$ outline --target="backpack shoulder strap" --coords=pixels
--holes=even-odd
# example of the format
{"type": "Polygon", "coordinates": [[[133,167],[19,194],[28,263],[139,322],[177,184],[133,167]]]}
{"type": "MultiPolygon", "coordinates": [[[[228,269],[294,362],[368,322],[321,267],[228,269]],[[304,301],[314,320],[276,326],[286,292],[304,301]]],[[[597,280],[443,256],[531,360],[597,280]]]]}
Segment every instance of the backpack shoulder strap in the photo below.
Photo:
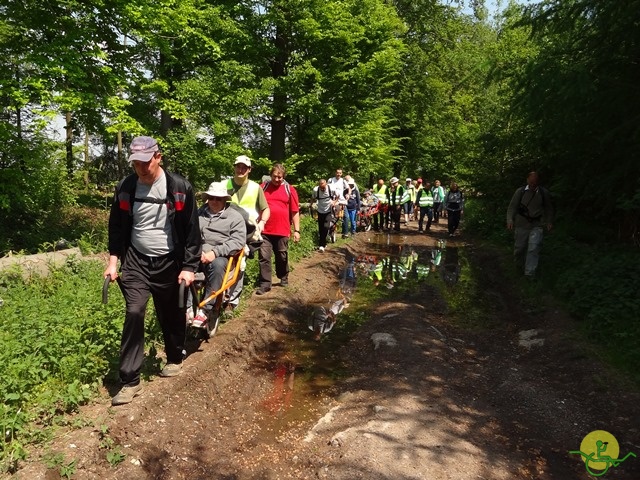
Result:
{"type": "MultiPolygon", "coordinates": [[[[283,183],[286,192],[289,198],[291,195],[290,184],[285,180],[283,183]]],[[[262,190],[266,192],[270,185],[270,181],[267,181],[262,184],[262,190]]]]}

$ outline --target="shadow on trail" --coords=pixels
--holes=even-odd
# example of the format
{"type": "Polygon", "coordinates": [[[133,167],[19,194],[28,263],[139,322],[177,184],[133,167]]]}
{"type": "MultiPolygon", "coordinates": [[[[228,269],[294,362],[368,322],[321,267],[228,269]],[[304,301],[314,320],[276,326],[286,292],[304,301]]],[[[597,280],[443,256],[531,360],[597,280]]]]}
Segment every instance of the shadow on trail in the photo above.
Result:
{"type": "MultiPolygon", "coordinates": [[[[608,429],[623,441],[640,443],[637,431],[622,430],[613,408],[606,411],[607,398],[593,398],[589,392],[574,390],[573,377],[557,375],[550,364],[551,340],[541,349],[522,349],[515,341],[517,330],[543,321],[530,318],[507,286],[496,288],[505,281],[493,258],[480,258],[472,248],[449,245],[442,239],[434,239],[431,246],[412,241],[412,235],[370,235],[367,251],[338,250],[345,260],[341,266],[319,262],[309,274],[331,278],[326,290],[315,292],[311,301],[301,301],[295,289],[268,305],[269,325],[280,333],[271,337],[252,330],[250,368],[266,374],[268,383],[253,393],[255,411],[239,411],[235,404],[212,414],[205,430],[232,428],[234,416],[247,420],[235,443],[219,447],[224,452],[234,452],[231,457],[203,449],[191,452],[190,478],[271,478],[269,458],[289,459],[292,471],[282,473],[282,478],[383,479],[444,478],[467,479],[554,479],[585,478],[584,464],[567,453],[577,448],[585,434],[597,428],[608,429]],[[312,464],[295,463],[299,452],[314,452],[300,458],[313,459],[312,464]]],[[[614,470],[618,479],[638,478],[639,462],[630,462],[614,470]]],[[[225,371],[231,385],[234,373],[225,371]]]]}

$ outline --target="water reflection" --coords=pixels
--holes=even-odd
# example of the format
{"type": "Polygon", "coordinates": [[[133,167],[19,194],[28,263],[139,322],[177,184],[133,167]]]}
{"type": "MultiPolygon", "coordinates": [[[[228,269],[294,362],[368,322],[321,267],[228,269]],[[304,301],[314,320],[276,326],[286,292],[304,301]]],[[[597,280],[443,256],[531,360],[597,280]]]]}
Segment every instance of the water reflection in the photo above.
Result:
{"type": "Polygon", "coordinates": [[[348,307],[356,288],[356,260],[351,256],[347,261],[347,265],[341,270],[339,277],[340,278],[338,290],[335,299],[331,301],[326,305],[322,305],[316,308],[308,324],[309,329],[313,331],[315,340],[319,340],[323,334],[328,333],[334,326],[338,316],[344,309],[348,307]]]}
{"type": "Polygon", "coordinates": [[[452,286],[458,282],[460,274],[460,264],[459,257],[458,248],[449,248],[445,250],[443,263],[443,267],[441,271],[442,278],[447,285],[452,286]]]}
{"type": "Polygon", "coordinates": [[[374,286],[383,288],[392,289],[408,279],[413,278],[419,281],[424,280],[433,272],[440,273],[434,278],[440,278],[447,286],[453,286],[458,282],[460,275],[460,266],[459,249],[454,247],[447,247],[445,240],[439,240],[433,248],[417,248],[410,246],[392,246],[386,250],[391,252],[379,255],[371,254],[363,255],[357,258],[355,269],[362,275],[367,277],[374,286]]]}
{"type": "Polygon", "coordinates": [[[323,334],[330,332],[335,325],[339,314],[348,306],[355,292],[358,276],[374,286],[391,290],[410,280],[417,281],[425,281],[432,273],[439,273],[431,277],[442,280],[447,286],[453,286],[459,281],[461,268],[458,248],[447,246],[445,240],[438,240],[433,248],[416,247],[404,245],[397,245],[379,246],[384,252],[361,255],[356,258],[348,257],[345,267],[340,271],[338,289],[336,295],[328,302],[315,308],[313,314],[308,322],[308,328],[314,332],[314,339],[319,340],[323,334]]]}
{"type": "Polygon", "coordinates": [[[295,371],[295,365],[289,364],[281,364],[276,367],[274,382],[270,393],[263,403],[265,409],[272,413],[282,412],[288,410],[291,406],[294,387],[295,371]]]}

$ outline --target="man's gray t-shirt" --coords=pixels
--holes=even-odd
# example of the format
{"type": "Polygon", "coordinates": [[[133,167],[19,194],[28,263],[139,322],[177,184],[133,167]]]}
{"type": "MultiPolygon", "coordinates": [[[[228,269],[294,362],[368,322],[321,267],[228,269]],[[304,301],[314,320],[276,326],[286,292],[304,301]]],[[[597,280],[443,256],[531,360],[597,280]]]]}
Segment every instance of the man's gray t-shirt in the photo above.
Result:
{"type": "Polygon", "coordinates": [[[163,203],[154,203],[135,200],[133,207],[133,227],[131,237],[132,246],[143,255],[154,257],[165,255],[173,251],[174,247],[170,223],[168,219],[168,210],[165,200],[167,196],[167,183],[164,171],[161,176],[150,186],[137,182],[135,198],[161,200],[163,203]]]}

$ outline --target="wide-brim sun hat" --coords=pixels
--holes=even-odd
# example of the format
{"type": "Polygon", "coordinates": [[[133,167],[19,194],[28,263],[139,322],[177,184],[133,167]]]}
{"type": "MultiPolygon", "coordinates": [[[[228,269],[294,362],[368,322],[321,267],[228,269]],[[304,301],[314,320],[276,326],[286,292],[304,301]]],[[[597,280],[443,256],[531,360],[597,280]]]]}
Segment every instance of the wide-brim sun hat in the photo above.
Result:
{"type": "Polygon", "coordinates": [[[399,181],[400,180],[396,177],[393,177],[390,179],[390,183],[398,183],[399,181]]]}
{"type": "Polygon", "coordinates": [[[209,186],[207,191],[203,192],[202,195],[203,200],[206,200],[211,197],[220,198],[224,198],[230,201],[231,197],[228,192],[225,182],[212,182],[209,186]]]}

